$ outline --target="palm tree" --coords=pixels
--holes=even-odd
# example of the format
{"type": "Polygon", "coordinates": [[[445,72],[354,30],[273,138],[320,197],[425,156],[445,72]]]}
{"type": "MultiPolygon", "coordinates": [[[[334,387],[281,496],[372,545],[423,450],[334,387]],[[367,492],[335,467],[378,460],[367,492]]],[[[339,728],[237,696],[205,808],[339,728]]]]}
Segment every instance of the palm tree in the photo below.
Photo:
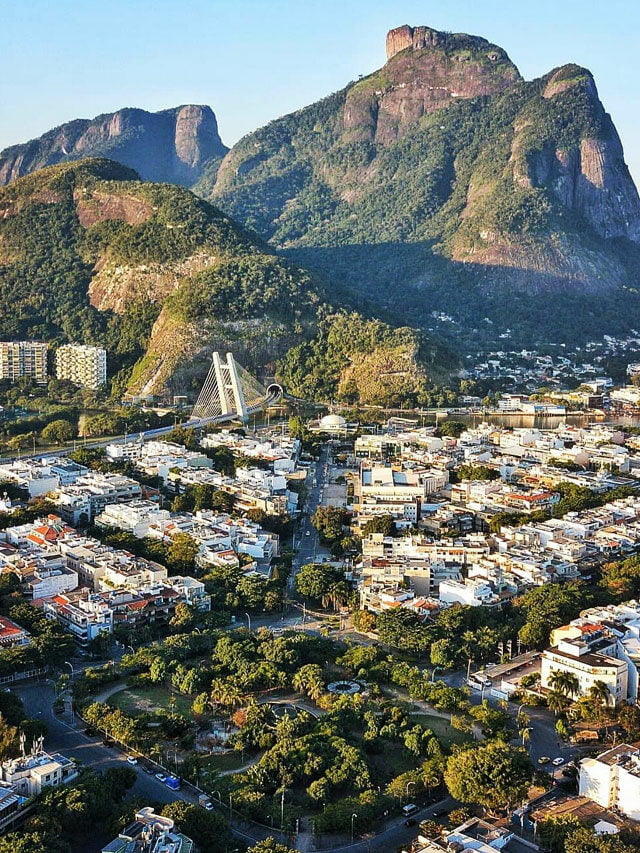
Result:
{"type": "Polygon", "coordinates": [[[233,707],[239,704],[242,698],[241,692],[237,685],[225,679],[213,679],[211,686],[211,699],[212,703],[229,707],[233,707]]]}
{"type": "Polygon", "coordinates": [[[563,693],[558,690],[552,690],[547,697],[548,708],[557,714],[557,712],[564,709],[567,703],[567,698],[563,693]]]}
{"type": "Polygon", "coordinates": [[[605,682],[598,680],[589,688],[589,696],[597,705],[604,706],[608,705],[610,700],[610,692],[605,682]]]}
{"type": "Polygon", "coordinates": [[[555,670],[550,675],[548,681],[553,690],[563,694],[567,699],[571,698],[579,692],[579,681],[577,677],[571,673],[559,670],[555,670]]]}

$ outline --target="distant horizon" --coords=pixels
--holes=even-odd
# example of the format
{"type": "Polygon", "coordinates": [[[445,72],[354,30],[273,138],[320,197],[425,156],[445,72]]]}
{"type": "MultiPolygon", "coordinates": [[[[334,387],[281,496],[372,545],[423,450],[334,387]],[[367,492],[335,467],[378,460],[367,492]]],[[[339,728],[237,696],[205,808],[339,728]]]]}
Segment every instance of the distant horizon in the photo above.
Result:
{"type": "Polygon", "coordinates": [[[128,107],[157,112],[184,104],[204,104],[215,113],[222,142],[231,148],[241,137],[277,118],[303,108],[381,67],[385,61],[385,37],[388,30],[404,24],[479,35],[505,49],[526,80],[542,76],[555,67],[574,62],[592,71],[602,101],[620,134],[627,162],[636,183],[640,185],[640,94],[634,81],[640,80],[640,55],[634,45],[640,22],[640,11],[631,0],[610,0],[605,18],[596,0],[566,0],[562,8],[548,0],[514,11],[512,1],[486,0],[481,11],[472,0],[434,0],[427,11],[419,0],[360,0],[309,2],[302,21],[292,0],[270,0],[267,10],[259,0],[187,0],[178,6],[173,0],[113,0],[108,9],[98,3],[62,0],[53,7],[45,0],[31,0],[28,8],[14,0],[0,0],[4,15],[0,44],[6,69],[0,102],[0,149],[27,142],[75,119],[90,119],[128,107]]]}

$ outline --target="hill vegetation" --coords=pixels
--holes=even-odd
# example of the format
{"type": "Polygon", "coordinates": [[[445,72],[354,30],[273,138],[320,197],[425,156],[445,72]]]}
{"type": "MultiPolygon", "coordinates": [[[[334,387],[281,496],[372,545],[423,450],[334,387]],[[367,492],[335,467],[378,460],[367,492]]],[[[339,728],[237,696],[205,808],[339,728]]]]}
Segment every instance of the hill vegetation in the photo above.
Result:
{"type": "Polygon", "coordinates": [[[318,333],[314,338],[291,349],[278,363],[278,377],[291,394],[308,399],[338,400],[345,403],[391,406],[428,404],[430,387],[434,381],[450,372],[458,363],[453,354],[432,345],[423,334],[409,328],[393,328],[376,320],[368,320],[358,314],[345,311],[323,317],[318,326],[318,333]]]}
{"type": "Polygon", "coordinates": [[[256,236],[237,225],[224,213],[181,187],[140,182],[133,171],[107,160],[87,160],[45,168],[0,189],[0,339],[43,339],[54,346],[69,341],[104,345],[108,351],[113,394],[195,393],[207,372],[211,350],[232,351],[243,365],[257,372],[315,334],[318,311],[326,302],[319,278],[276,254],[256,236]]]}

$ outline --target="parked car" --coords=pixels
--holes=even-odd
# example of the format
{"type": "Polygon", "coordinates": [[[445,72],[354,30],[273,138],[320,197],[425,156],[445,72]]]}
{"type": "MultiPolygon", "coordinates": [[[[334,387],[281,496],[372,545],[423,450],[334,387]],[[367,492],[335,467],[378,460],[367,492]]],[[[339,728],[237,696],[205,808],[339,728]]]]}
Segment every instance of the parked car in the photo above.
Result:
{"type": "Polygon", "coordinates": [[[560,765],[564,764],[565,759],[561,757],[557,757],[553,759],[552,764],[557,767],[562,766],[560,765]]]}
{"type": "Polygon", "coordinates": [[[157,772],[156,774],[155,772],[155,778],[159,781],[163,783],[165,782],[167,778],[165,774],[161,772],[157,772]]]}
{"type": "Polygon", "coordinates": [[[538,764],[543,765],[549,763],[551,759],[547,756],[543,756],[538,759],[538,764]]]}
{"type": "Polygon", "coordinates": [[[405,826],[410,827],[415,826],[417,822],[415,818],[408,818],[404,823],[405,826]]]}
{"type": "Polygon", "coordinates": [[[134,766],[138,764],[138,760],[135,756],[129,755],[126,759],[127,763],[134,766]]]}
{"type": "Polygon", "coordinates": [[[444,808],[440,808],[436,810],[435,810],[433,814],[434,817],[442,817],[449,814],[449,813],[448,809],[444,808]]]}

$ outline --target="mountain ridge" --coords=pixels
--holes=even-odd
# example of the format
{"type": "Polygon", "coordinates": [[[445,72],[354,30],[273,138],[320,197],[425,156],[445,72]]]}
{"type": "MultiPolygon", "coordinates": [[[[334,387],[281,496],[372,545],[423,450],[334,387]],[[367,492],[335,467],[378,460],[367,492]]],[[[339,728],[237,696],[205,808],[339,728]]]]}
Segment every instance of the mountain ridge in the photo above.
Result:
{"type": "Polygon", "coordinates": [[[0,152],[0,186],[44,167],[58,163],[98,156],[108,158],[134,169],[144,180],[163,181],[191,186],[202,175],[205,165],[223,157],[229,149],[223,144],[219,134],[216,116],[209,106],[188,104],[155,112],[151,112],[137,108],[123,108],[114,112],[101,114],[91,119],[76,119],[65,123],[27,142],[11,146],[0,152]]]}

